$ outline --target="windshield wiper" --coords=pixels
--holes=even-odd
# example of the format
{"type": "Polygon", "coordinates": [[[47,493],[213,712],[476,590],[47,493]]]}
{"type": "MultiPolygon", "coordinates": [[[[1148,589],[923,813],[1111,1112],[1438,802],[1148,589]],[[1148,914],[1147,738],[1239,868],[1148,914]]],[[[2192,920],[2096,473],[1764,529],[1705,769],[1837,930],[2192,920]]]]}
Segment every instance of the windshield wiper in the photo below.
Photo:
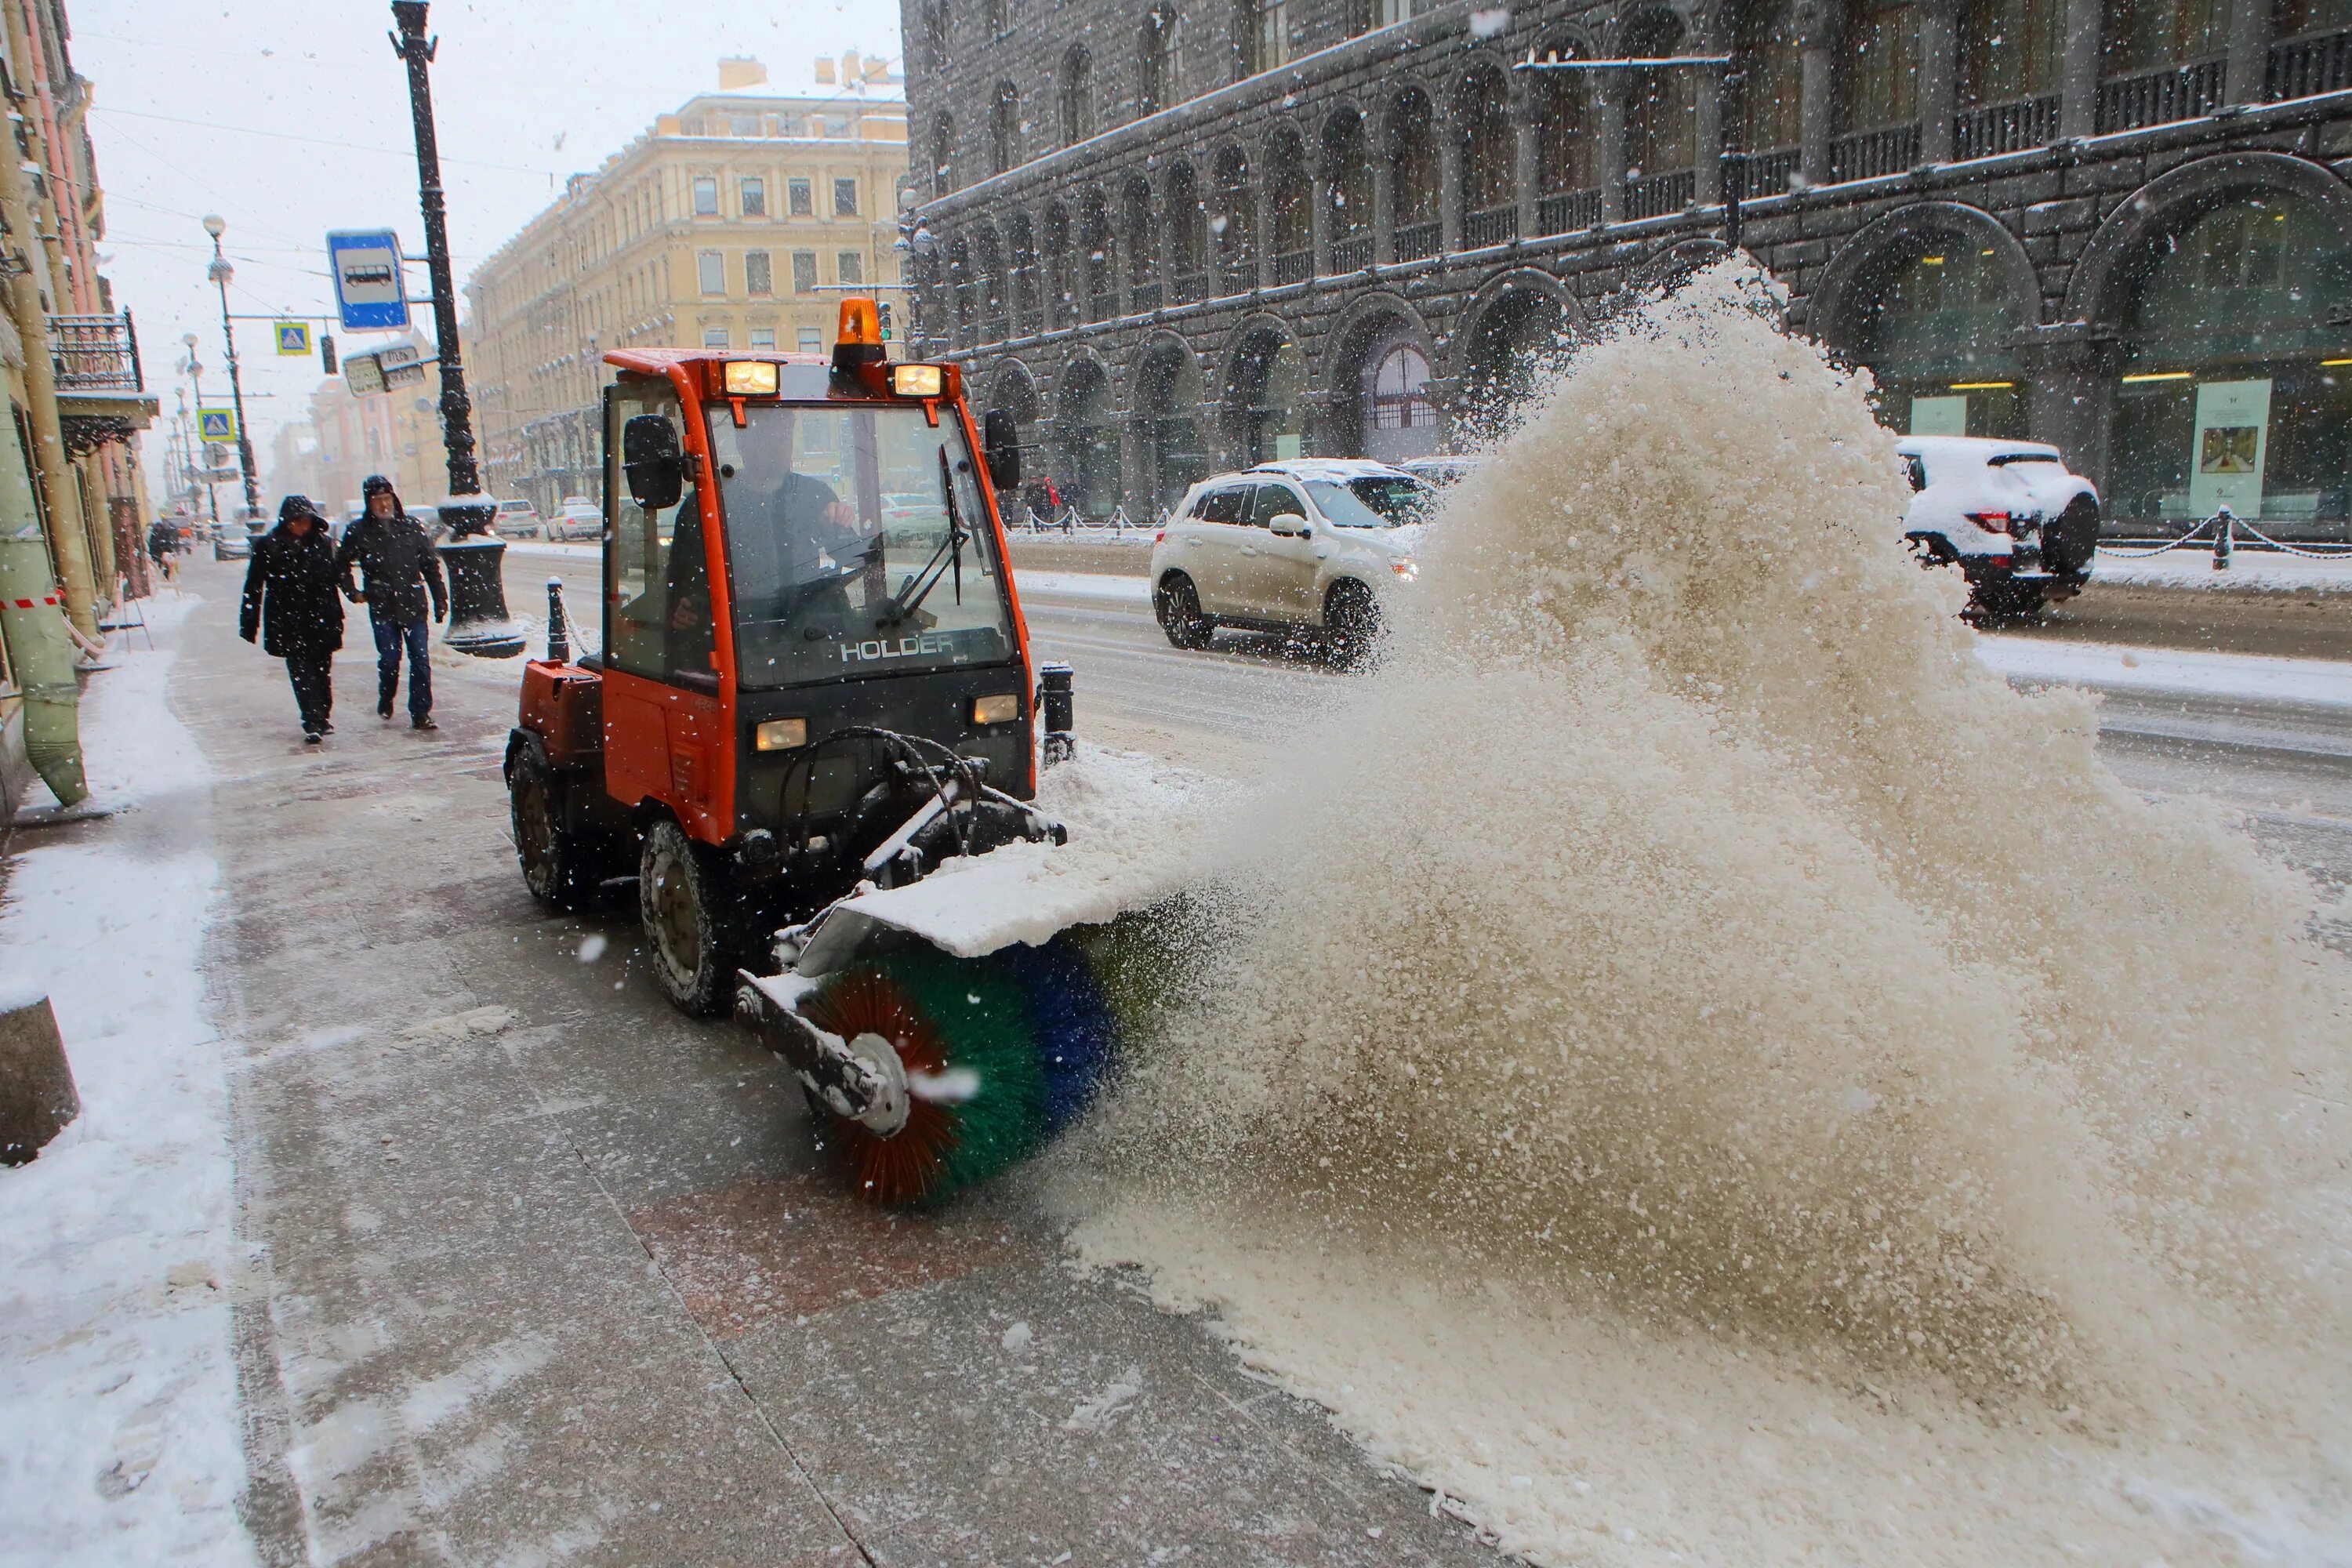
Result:
{"type": "Polygon", "coordinates": [[[949,537],[918,572],[911,575],[892,600],[885,616],[877,618],[877,625],[901,625],[919,606],[951,567],[954,574],[957,603],[961,604],[961,552],[968,537],[961,522],[945,445],[939,448],[940,474],[950,527],[949,537]]]}

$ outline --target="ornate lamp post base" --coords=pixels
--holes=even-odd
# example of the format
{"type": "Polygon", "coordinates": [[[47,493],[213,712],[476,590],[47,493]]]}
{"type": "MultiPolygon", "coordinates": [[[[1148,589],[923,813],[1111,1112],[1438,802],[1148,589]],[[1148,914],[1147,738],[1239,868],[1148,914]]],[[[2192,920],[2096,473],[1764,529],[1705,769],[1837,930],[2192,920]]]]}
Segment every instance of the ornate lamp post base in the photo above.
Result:
{"type": "Polygon", "coordinates": [[[525,651],[524,628],[510,616],[503,594],[502,563],[505,544],[487,531],[494,509],[485,502],[450,503],[439,510],[451,523],[451,536],[436,551],[449,577],[450,617],[445,641],[453,649],[478,657],[503,659],[525,651]]]}

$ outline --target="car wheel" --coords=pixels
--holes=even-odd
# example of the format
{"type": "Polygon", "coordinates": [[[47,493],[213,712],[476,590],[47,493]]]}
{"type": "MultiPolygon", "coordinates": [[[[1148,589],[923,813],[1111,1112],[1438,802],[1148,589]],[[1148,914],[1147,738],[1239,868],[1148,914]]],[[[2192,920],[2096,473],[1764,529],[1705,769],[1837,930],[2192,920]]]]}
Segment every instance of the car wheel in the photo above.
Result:
{"type": "Polygon", "coordinates": [[[1381,629],[1379,609],[1369,590],[1359,583],[1344,579],[1333,584],[1327,595],[1325,609],[1325,645],[1331,662],[1340,668],[1357,668],[1369,660],[1374,651],[1381,629]]]}
{"type": "Polygon", "coordinates": [[[510,820],[521,871],[529,891],[544,908],[560,912],[576,910],[585,904],[596,882],[582,837],[563,828],[560,785],[537,746],[526,746],[518,755],[509,772],[510,820]]]}
{"type": "Polygon", "coordinates": [[[1155,613],[1171,645],[1179,649],[1194,650],[1207,647],[1215,628],[1215,621],[1202,613],[1194,584],[1182,573],[1171,573],[1154,589],[1155,613]]]}
{"type": "Polygon", "coordinates": [[[722,870],[709,853],[688,837],[676,821],[664,817],[646,834],[641,853],[639,884],[640,913],[650,966],[658,985],[675,1005],[690,1016],[711,1016],[726,1012],[733,1000],[731,951],[737,944],[729,924],[722,870]]]}
{"type": "Polygon", "coordinates": [[[2043,538],[2043,561],[2048,569],[2069,577],[2086,577],[2095,559],[2100,527],[2099,506],[2087,496],[2077,496],[2062,512],[2058,520],[2045,528],[2043,538]]]}

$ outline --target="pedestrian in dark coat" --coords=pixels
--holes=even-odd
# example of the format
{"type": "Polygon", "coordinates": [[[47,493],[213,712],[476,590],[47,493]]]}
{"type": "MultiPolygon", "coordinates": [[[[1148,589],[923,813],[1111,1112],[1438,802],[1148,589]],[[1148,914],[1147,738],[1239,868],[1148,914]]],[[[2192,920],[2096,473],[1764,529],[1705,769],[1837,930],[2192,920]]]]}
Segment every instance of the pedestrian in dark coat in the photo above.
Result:
{"type": "Polygon", "coordinates": [[[243,594],[239,635],[250,643],[259,635],[265,651],[286,661],[307,743],[317,744],[331,729],[331,660],[342,643],[345,610],[337,595],[338,566],[325,521],[305,496],[284,497],[277,527],[254,543],[243,594]]]}
{"type": "Polygon", "coordinates": [[[406,650],[409,670],[408,707],[413,729],[433,731],[427,606],[428,594],[433,622],[446,618],[448,598],[438,557],[424,527],[404,510],[389,479],[378,474],[363,480],[364,515],[350,526],[334,560],[347,597],[367,604],[379,660],[379,718],[390,721],[398,687],[403,649],[406,650]],[[355,565],[364,572],[364,588],[352,580],[355,565]]]}

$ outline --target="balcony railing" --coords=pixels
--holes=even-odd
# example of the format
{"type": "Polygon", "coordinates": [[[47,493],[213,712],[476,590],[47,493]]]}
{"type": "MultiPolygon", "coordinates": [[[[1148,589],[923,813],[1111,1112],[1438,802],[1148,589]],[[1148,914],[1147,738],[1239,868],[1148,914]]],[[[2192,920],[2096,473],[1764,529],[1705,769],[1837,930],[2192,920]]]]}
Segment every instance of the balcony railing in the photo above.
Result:
{"type": "Polygon", "coordinates": [[[1272,260],[1273,281],[1276,287],[1303,282],[1313,274],[1313,258],[1311,249],[1276,254],[1272,260]]]}
{"type": "Polygon", "coordinates": [[[1336,275],[1363,270],[1371,265],[1373,255],[1373,238],[1368,234],[1333,241],[1330,247],[1332,272],[1336,275]]]}
{"type": "Polygon", "coordinates": [[[1162,300],[1162,286],[1156,281],[1133,283],[1129,290],[1131,311],[1138,313],[1143,313],[1160,310],[1162,300]]]}
{"type": "Polygon", "coordinates": [[[1623,189],[1623,216],[1627,220],[1653,217],[1683,211],[1694,203],[1696,191],[1696,171],[1685,170],[1626,180],[1623,189]]]}
{"type": "Polygon", "coordinates": [[[1786,194],[1790,187],[1790,181],[1801,166],[1801,149],[1790,147],[1748,153],[1740,167],[1740,195],[1743,200],[1755,200],[1786,194]]]}
{"type": "Polygon", "coordinates": [[[1393,233],[1394,257],[1398,262],[1412,261],[1439,255],[1443,245],[1443,229],[1441,221],[1430,220],[1398,226],[1393,233]]]}
{"type": "Polygon", "coordinates": [[[1540,197],[1538,205],[1538,232],[1544,234],[1565,234],[1595,227],[1601,222],[1601,194],[1597,189],[1553,194],[1540,197]]]}
{"type": "Polygon", "coordinates": [[[2224,101],[2226,58],[2217,57],[2108,80],[2099,86],[2097,130],[2103,134],[2196,118],[2210,114],[2224,101]]]}
{"type": "Polygon", "coordinates": [[[1088,321],[1098,322],[1112,319],[1118,314],[1116,291],[1105,290],[1092,293],[1089,297],[1087,309],[1087,318],[1088,321]]]}
{"type": "Polygon", "coordinates": [[[2352,29],[2281,41],[2273,45],[2268,52],[2265,97],[2274,101],[2339,90],[2352,85],[2352,29]]]}
{"type": "Polygon", "coordinates": [[[1917,125],[1893,127],[1855,133],[1836,139],[1832,144],[1831,176],[1834,182],[1860,180],[1903,173],[1919,163],[1921,139],[1917,125]]]}
{"type": "Polygon", "coordinates": [[[1176,275],[1171,287],[1171,304],[1183,304],[1199,301],[1209,297],[1209,275],[1204,271],[1192,271],[1176,275]]]}
{"type": "Polygon", "coordinates": [[[1466,250],[1504,244],[1518,236],[1518,215],[1516,205],[1475,210],[1466,214],[1464,222],[1463,245],[1466,250]]]}
{"type": "Polygon", "coordinates": [[[2060,95],[2049,94],[2013,101],[1987,105],[1961,112],[1954,121],[1954,158],[1959,162],[1993,156],[2050,144],[2060,137],[2060,95]]]}
{"type": "Polygon", "coordinates": [[[1235,258],[1224,261],[1219,269],[1220,288],[1223,294],[1231,295],[1249,292],[1256,287],[1256,270],[1254,261],[1235,258]]]}
{"type": "Polygon", "coordinates": [[[118,315],[61,315],[49,318],[56,385],[58,392],[144,393],[143,378],[131,314],[126,310],[118,315]]]}

